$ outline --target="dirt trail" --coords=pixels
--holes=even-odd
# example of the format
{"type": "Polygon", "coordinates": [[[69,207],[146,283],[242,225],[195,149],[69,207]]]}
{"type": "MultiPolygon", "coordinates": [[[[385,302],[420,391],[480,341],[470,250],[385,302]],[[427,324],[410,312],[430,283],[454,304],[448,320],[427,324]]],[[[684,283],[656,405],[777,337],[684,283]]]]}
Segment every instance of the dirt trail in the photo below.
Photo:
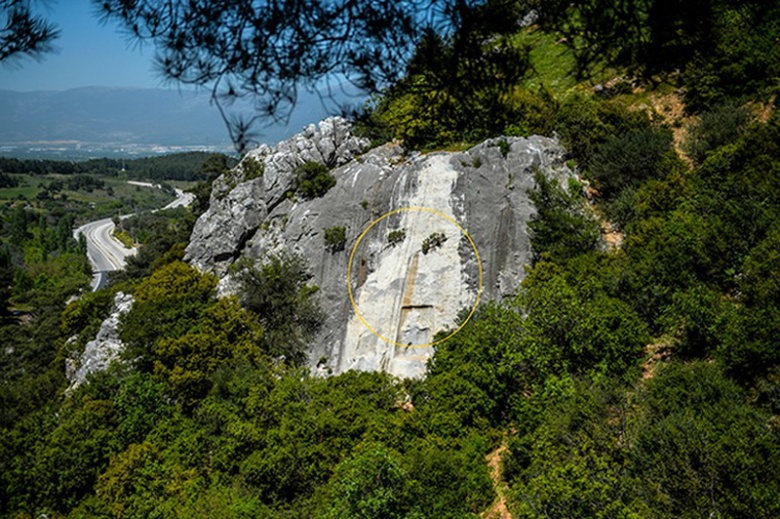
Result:
{"type": "Polygon", "coordinates": [[[693,121],[694,118],[685,114],[685,107],[682,94],[676,91],[665,95],[655,94],[650,95],[650,101],[654,110],[661,116],[666,124],[671,128],[673,136],[673,146],[679,157],[690,166],[694,165],[684,151],[684,145],[687,129],[693,121]]]}
{"type": "Polygon", "coordinates": [[[642,380],[649,380],[655,376],[657,366],[667,360],[670,355],[671,341],[667,338],[663,338],[655,342],[646,345],[644,349],[647,359],[642,367],[642,380]]]}
{"type": "Polygon", "coordinates": [[[506,493],[508,488],[507,484],[501,479],[501,454],[507,450],[506,444],[502,444],[501,446],[490,453],[486,457],[486,461],[488,465],[490,475],[497,497],[491,506],[481,515],[482,519],[513,519],[507,508],[506,503],[506,493]]]}

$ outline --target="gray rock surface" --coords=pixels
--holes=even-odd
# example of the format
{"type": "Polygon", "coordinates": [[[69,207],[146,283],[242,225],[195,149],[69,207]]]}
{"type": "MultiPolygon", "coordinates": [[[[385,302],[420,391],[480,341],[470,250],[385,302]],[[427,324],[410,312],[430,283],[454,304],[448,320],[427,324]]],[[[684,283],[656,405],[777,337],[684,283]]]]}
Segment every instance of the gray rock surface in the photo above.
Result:
{"type": "Polygon", "coordinates": [[[238,258],[246,243],[255,233],[268,214],[285,201],[293,185],[293,170],[304,162],[313,161],[336,167],[346,163],[368,146],[368,141],[352,136],[348,122],[339,116],[323,120],[318,126],[311,125],[302,132],[274,147],[263,145],[247,154],[237,168],[215,180],[210,199],[210,209],[198,219],[184,258],[202,271],[210,271],[221,277],[226,273],[227,267],[238,258]],[[249,179],[251,169],[246,165],[254,160],[263,171],[262,176],[249,179]]]}
{"type": "Polygon", "coordinates": [[[431,341],[438,330],[455,329],[458,312],[471,309],[479,297],[481,301],[511,296],[522,279],[531,255],[527,224],[535,209],[526,192],[534,186],[533,174],[536,169],[561,178],[573,175],[563,162],[564,150],[555,140],[543,137],[507,138],[508,150],[505,157],[498,139],[489,140],[465,152],[406,154],[398,144],[384,145],[350,160],[366,143],[352,137],[344,120],[326,121],[273,148],[263,147],[249,155],[265,162],[264,177],[249,181],[251,188],[240,182],[228,190],[229,180],[215,185],[211,208],[198,220],[186,256],[196,267],[220,275],[223,292],[231,291],[226,268],[240,256],[260,260],[283,249],[300,254],[307,260],[329,319],[309,351],[310,364],[324,374],[358,370],[384,370],[401,377],[424,376],[425,363],[434,351],[431,341]],[[304,160],[316,160],[330,165],[338,184],[322,197],[304,202],[287,196],[292,168],[304,160]],[[324,244],[324,229],[345,226],[347,240],[343,251],[329,251],[324,244]],[[434,233],[444,233],[445,241],[424,255],[421,244],[434,233]],[[403,230],[405,238],[392,246],[387,235],[393,230],[403,230]],[[349,280],[354,307],[347,286],[348,262],[357,240],[349,280]],[[481,260],[482,284],[477,256],[462,230],[469,234],[481,260]],[[361,237],[361,233],[374,221],[374,225],[361,237]]]}
{"type": "Polygon", "coordinates": [[[87,343],[83,352],[77,360],[69,362],[66,366],[66,375],[70,382],[67,392],[71,391],[84,383],[88,375],[100,371],[106,370],[111,362],[117,360],[124,347],[119,337],[119,322],[122,316],[131,310],[133,302],[133,296],[118,291],[115,296],[112,310],[109,316],[103,321],[95,339],[87,343]]]}

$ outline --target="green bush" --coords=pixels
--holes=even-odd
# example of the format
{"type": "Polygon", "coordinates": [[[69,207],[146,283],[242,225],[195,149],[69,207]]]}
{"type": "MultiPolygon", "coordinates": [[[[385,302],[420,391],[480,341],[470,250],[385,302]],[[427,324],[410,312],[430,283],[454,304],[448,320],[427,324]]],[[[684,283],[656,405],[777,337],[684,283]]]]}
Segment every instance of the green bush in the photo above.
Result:
{"type": "Polygon", "coordinates": [[[697,121],[688,128],[687,138],[684,144],[684,150],[695,163],[701,164],[710,152],[726,144],[735,141],[746,127],[750,120],[750,112],[744,107],[730,102],[702,114],[697,121]]]}
{"type": "Polygon", "coordinates": [[[243,181],[247,181],[262,177],[264,173],[265,165],[264,163],[250,157],[244,159],[241,165],[243,176],[243,181]]]}
{"type": "Polygon", "coordinates": [[[397,229],[389,232],[387,238],[389,245],[393,247],[405,239],[406,235],[406,230],[402,228],[403,229],[397,229]]]}
{"type": "Polygon", "coordinates": [[[642,128],[649,128],[649,117],[645,112],[629,110],[625,104],[617,100],[600,100],[591,95],[578,93],[568,96],[559,102],[551,98],[546,99],[551,106],[555,121],[554,130],[560,134],[562,143],[579,165],[585,169],[589,169],[597,149],[612,136],[627,133],[642,128]]]}
{"type": "Polygon", "coordinates": [[[346,241],[346,228],[343,226],[336,226],[324,229],[324,241],[326,250],[327,250],[333,253],[344,250],[346,241]]]}
{"type": "Polygon", "coordinates": [[[635,311],[626,303],[611,296],[597,286],[593,279],[566,279],[572,274],[559,265],[540,261],[534,268],[523,283],[523,292],[518,300],[520,314],[526,316],[521,348],[528,357],[532,371],[542,378],[567,372],[577,374],[602,373],[631,380],[637,371],[639,355],[649,339],[648,330],[635,311]]]}
{"type": "Polygon", "coordinates": [[[272,356],[282,356],[291,364],[300,364],[305,360],[307,347],[310,341],[317,333],[323,324],[325,315],[315,297],[319,288],[308,284],[312,277],[303,258],[297,255],[285,254],[277,256],[270,256],[263,265],[240,264],[237,269],[236,278],[239,284],[239,298],[243,306],[257,315],[264,329],[263,343],[272,356]]]}
{"type": "Polygon", "coordinates": [[[496,144],[496,145],[499,149],[503,157],[506,158],[511,148],[510,144],[504,139],[500,139],[496,144]]]}
{"type": "Polygon", "coordinates": [[[557,104],[550,92],[544,89],[536,93],[519,86],[514,88],[512,92],[505,96],[505,110],[507,123],[502,132],[504,135],[524,137],[534,134],[545,135],[550,135],[555,128],[557,104]]]}
{"type": "Polygon", "coordinates": [[[447,239],[444,233],[438,232],[434,232],[424,239],[422,243],[422,250],[423,254],[427,255],[431,251],[442,246],[442,245],[447,239]]]}
{"type": "Polygon", "coordinates": [[[779,517],[780,505],[775,496],[779,483],[780,455],[778,451],[777,434],[767,423],[768,418],[746,404],[746,396],[734,382],[725,377],[714,364],[701,362],[689,364],[669,364],[641,391],[636,400],[644,408],[639,422],[634,425],[628,454],[630,471],[636,474],[645,488],[641,499],[656,513],[643,516],[664,517],[700,517],[703,511],[711,510],[708,515],[724,517],[747,517],[762,518],[779,517]]]}
{"type": "Polygon", "coordinates": [[[565,190],[556,179],[551,179],[538,170],[535,174],[536,189],[528,193],[535,206],[537,211],[529,223],[530,238],[534,253],[534,261],[538,261],[544,255],[553,261],[564,262],[585,252],[595,250],[599,247],[601,242],[599,225],[594,216],[586,211],[581,186],[575,182],[565,190]]]}
{"type": "Polygon", "coordinates": [[[336,180],[325,165],[314,161],[308,161],[295,168],[293,173],[295,178],[296,190],[303,198],[308,200],[323,196],[331,188],[336,185],[336,180]]]}
{"type": "Polygon", "coordinates": [[[671,151],[672,135],[669,131],[650,128],[643,128],[625,133],[617,134],[611,137],[603,144],[599,146],[590,163],[589,171],[591,176],[598,182],[598,188],[602,196],[609,198],[615,196],[624,189],[637,187],[646,180],[663,176],[664,172],[660,168],[663,155],[671,151]]]}
{"type": "Polygon", "coordinates": [[[770,93],[777,88],[776,79],[780,70],[780,48],[777,44],[778,22],[780,11],[776,2],[762,2],[755,0],[751,8],[742,3],[733,3],[730,7],[726,1],[713,12],[717,13],[714,29],[708,32],[716,36],[706,52],[692,60],[687,66],[682,77],[686,85],[685,99],[688,110],[702,111],[728,100],[737,100],[770,93]]]}

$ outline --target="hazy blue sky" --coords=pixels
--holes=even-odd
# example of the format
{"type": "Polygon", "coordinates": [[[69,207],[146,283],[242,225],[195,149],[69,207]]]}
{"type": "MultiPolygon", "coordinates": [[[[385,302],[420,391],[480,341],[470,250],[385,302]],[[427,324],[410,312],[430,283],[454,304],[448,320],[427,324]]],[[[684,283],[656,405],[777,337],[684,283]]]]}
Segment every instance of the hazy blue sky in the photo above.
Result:
{"type": "Polygon", "coordinates": [[[60,51],[46,55],[41,62],[26,58],[13,64],[0,66],[0,89],[25,91],[42,90],[58,90],[86,86],[160,87],[164,85],[154,73],[152,63],[154,52],[150,45],[140,48],[129,46],[125,38],[114,25],[103,25],[95,14],[89,0],[49,0],[41,10],[45,16],[60,27],[61,37],[54,42],[60,51]]]}
{"type": "MultiPolygon", "coordinates": [[[[46,0],[37,3],[45,17],[58,25],[61,35],[54,43],[58,50],[44,56],[40,62],[27,58],[15,60],[10,64],[0,64],[0,90],[22,91],[63,90],[87,86],[110,87],[167,88],[176,89],[177,85],[163,82],[153,70],[154,49],[148,45],[141,48],[134,44],[129,44],[125,36],[118,31],[115,25],[103,24],[95,14],[90,0],[46,0]]],[[[325,107],[314,94],[302,91],[288,124],[273,124],[267,131],[268,143],[298,131],[305,125],[318,120],[335,111],[333,106],[325,107]]],[[[353,97],[343,94],[337,94],[338,99],[352,104],[361,103],[365,98],[361,96],[353,97]]],[[[183,92],[183,96],[208,96],[208,91],[197,94],[183,92]]]]}

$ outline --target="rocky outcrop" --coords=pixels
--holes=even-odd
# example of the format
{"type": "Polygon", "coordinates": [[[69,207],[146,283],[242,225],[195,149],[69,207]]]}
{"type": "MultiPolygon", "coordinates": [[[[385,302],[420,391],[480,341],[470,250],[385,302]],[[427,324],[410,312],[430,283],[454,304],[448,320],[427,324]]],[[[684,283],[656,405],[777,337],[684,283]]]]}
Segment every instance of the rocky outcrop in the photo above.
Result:
{"type": "Polygon", "coordinates": [[[350,135],[345,121],[338,119],[322,122],[318,131],[310,127],[304,133],[273,148],[264,147],[249,155],[265,165],[262,177],[250,180],[224,178],[215,183],[211,208],[197,222],[186,256],[197,267],[223,277],[222,287],[229,287],[226,268],[240,256],[259,260],[284,249],[306,257],[329,318],[308,354],[312,365],[324,373],[340,373],[350,369],[385,370],[400,377],[417,377],[424,374],[426,360],[433,354],[432,340],[437,331],[456,328],[459,311],[469,311],[479,300],[498,299],[512,295],[522,278],[531,253],[526,224],[535,210],[526,192],[534,186],[533,174],[536,169],[559,177],[573,175],[563,162],[564,151],[555,140],[543,137],[492,139],[467,151],[408,155],[399,145],[387,144],[350,160],[366,143],[350,135]],[[330,165],[337,184],[321,198],[302,202],[289,194],[292,168],[306,160],[315,160],[330,165]],[[347,238],[343,248],[325,245],[324,230],[344,226],[347,238]],[[423,248],[425,240],[435,246],[423,248]]]}
{"type": "Polygon", "coordinates": [[[80,357],[74,361],[69,361],[66,367],[66,375],[70,382],[67,392],[69,392],[81,385],[90,374],[107,369],[110,363],[118,359],[124,347],[119,337],[119,323],[122,316],[131,310],[133,302],[133,296],[118,291],[115,296],[112,310],[109,316],[102,323],[94,340],[89,341],[80,357]]]}
{"type": "Polygon", "coordinates": [[[198,268],[222,276],[226,273],[226,268],[237,259],[249,239],[253,237],[259,226],[273,210],[286,200],[293,186],[293,170],[304,162],[315,161],[331,167],[338,167],[350,161],[358,153],[368,147],[368,141],[352,136],[349,124],[344,118],[334,117],[322,121],[318,127],[311,125],[302,132],[274,147],[263,145],[247,154],[237,168],[215,180],[210,199],[210,209],[200,217],[195,226],[186,254],[185,259],[198,268]]]}

